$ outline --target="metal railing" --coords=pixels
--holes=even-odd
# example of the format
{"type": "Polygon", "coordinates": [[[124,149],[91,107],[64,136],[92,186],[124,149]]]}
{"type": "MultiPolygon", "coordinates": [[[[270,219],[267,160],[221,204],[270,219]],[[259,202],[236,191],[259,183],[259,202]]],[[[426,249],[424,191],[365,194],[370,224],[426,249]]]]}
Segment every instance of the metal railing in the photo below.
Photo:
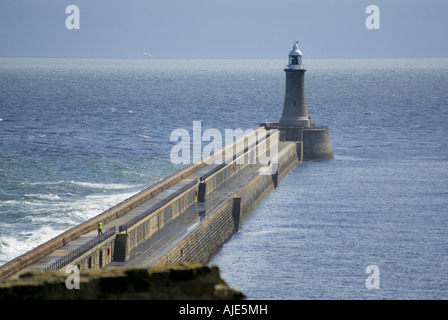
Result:
{"type": "Polygon", "coordinates": [[[127,231],[128,228],[130,228],[145,218],[171,201],[198,183],[197,181],[192,181],[175,192],[174,192],[159,202],[127,222],[119,226],[119,232],[127,231]]]}
{"type": "MultiPolygon", "coordinates": [[[[266,128],[267,129],[273,129],[292,128],[302,128],[292,125],[285,125],[281,124],[278,122],[266,122],[264,123],[260,123],[260,126],[262,126],[266,128]]],[[[310,123],[310,127],[303,128],[301,129],[308,130],[328,130],[328,126],[324,126],[318,125],[314,123],[310,123]]]]}
{"type": "Polygon", "coordinates": [[[116,234],[116,229],[117,228],[113,227],[101,235],[94,238],[90,240],[81,246],[73,250],[66,255],[58,259],[45,268],[44,267],[44,271],[59,270],[77,259],[87,252],[92,249],[99,244],[104,241],[116,234]]]}

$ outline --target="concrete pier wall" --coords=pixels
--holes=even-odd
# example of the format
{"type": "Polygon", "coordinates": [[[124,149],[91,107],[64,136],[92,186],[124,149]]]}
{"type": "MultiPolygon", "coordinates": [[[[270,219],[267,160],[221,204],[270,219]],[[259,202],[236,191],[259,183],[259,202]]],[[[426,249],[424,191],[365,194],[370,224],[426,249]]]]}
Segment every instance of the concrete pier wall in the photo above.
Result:
{"type": "Polygon", "coordinates": [[[238,193],[241,198],[241,222],[245,221],[249,215],[259,204],[279,183],[288,173],[293,168],[297,165],[298,161],[297,147],[295,142],[282,142],[279,147],[278,162],[278,171],[273,175],[259,175],[238,193]]]}
{"type": "Polygon", "coordinates": [[[334,158],[333,151],[331,146],[329,130],[325,128],[321,128],[317,129],[303,129],[303,161],[309,161],[328,160],[334,158]]]}
{"type": "MultiPolygon", "coordinates": [[[[259,174],[250,181],[237,193],[218,208],[195,230],[187,237],[160,258],[155,264],[198,262],[201,263],[208,263],[215,254],[219,251],[222,246],[234,233],[238,231],[239,227],[249,215],[268,194],[275,188],[273,176],[259,174]]],[[[279,167],[278,176],[280,180],[298,163],[297,146],[295,142],[284,142],[279,153],[279,167]]]]}
{"type": "Polygon", "coordinates": [[[113,253],[114,246],[116,239],[114,238],[110,238],[99,245],[93,248],[74,261],[69,264],[76,265],[80,270],[91,269],[99,269],[104,267],[110,264],[113,260],[113,253]]]}
{"type": "Polygon", "coordinates": [[[129,259],[130,252],[153,235],[164,227],[168,223],[174,219],[196,202],[197,186],[196,184],[183,193],[149,215],[120,233],[116,235],[116,239],[114,251],[114,261],[125,261],[129,259]]]}
{"type": "Polygon", "coordinates": [[[307,128],[296,126],[292,126],[282,125],[277,122],[268,122],[260,124],[269,130],[274,128],[280,130],[280,141],[291,141],[300,142],[302,146],[297,146],[303,149],[302,156],[299,161],[312,161],[329,160],[334,158],[332,146],[331,146],[329,129],[324,126],[317,126],[313,123],[307,128]]]}

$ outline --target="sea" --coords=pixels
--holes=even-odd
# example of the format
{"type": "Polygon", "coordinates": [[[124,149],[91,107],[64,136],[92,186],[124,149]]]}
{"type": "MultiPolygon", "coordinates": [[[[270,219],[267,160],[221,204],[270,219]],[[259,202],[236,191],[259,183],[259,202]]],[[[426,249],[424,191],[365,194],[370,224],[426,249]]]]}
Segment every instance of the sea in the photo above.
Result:
{"type": "MultiPolygon", "coordinates": [[[[308,59],[304,56],[306,101],[309,115],[315,124],[329,126],[334,159],[328,161],[299,163],[256,209],[210,263],[219,266],[225,283],[242,291],[248,299],[259,300],[428,300],[448,299],[448,59],[308,59]]],[[[178,128],[192,132],[193,122],[200,121],[203,131],[213,127],[224,134],[226,129],[256,129],[260,123],[278,121],[283,110],[286,59],[73,59],[51,58],[0,58],[0,265],[9,261],[124,200],[188,164],[173,164],[169,153],[177,142],[172,140],[171,133],[178,128]]]]}

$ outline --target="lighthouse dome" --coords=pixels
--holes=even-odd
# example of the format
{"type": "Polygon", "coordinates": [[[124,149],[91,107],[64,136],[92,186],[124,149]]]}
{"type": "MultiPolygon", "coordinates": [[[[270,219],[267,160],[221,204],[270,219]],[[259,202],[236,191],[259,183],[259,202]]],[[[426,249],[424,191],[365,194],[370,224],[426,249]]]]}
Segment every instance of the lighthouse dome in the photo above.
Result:
{"type": "Polygon", "coordinates": [[[289,56],[302,56],[302,52],[298,49],[298,42],[296,41],[293,47],[293,50],[290,51],[289,56]]]}

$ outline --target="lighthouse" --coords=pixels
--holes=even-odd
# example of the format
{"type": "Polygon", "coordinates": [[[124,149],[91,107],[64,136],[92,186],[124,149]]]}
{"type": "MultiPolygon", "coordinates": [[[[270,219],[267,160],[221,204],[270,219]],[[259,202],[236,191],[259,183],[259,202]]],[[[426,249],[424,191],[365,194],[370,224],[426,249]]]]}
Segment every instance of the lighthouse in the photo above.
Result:
{"type": "Polygon", "coordinates": [[[286,76],[285,95],[282,114],[279,122],[268,122],[260,124],[267,130],[276,129],[280,131],[279,138],[280,142],[287,142],[296,143],[299,161],[305,161],[328,160],[334,158],[333,152],[330,140],[329,128],[324,126],[319,126],[311,122],[308,112],[305,95],[305,74],[306,70],[302,63],[302,53],[299,49],[297,40],[289,53],[287,66],[284,70],[286,76]]]}
{"type": "Polygon", "coordinates": [[[302,127],[303,128],[310,128],[310,121],[307,110],[305,94],[305,74],[306,70],[302,64],[302,52],[298,49],[298,44],[297,40],[289,54],[289,63],[286,69],[284,69],[286,76],[285,96],[282,116],[279,121],[281,125],[302,127]]]}

